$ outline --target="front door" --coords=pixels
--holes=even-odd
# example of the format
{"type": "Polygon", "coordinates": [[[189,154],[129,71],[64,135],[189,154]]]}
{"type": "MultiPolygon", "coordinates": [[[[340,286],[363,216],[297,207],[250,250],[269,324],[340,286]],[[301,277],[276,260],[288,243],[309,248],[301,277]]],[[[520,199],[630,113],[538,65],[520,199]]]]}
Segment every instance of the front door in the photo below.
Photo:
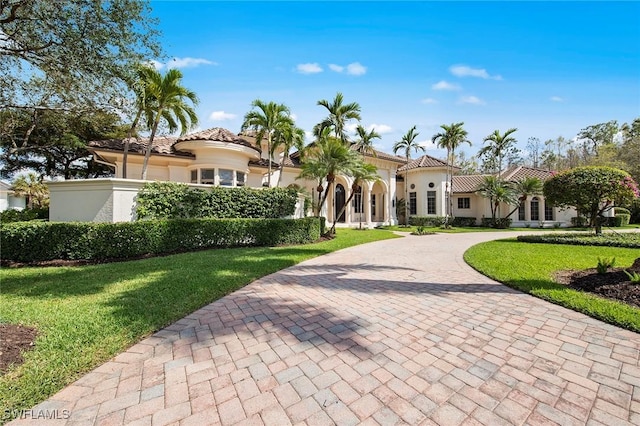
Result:
{"type": "MultiPolygon", "coordinates": [[[[337,183],[335,191],[335,208],[334,217],[338,215],[338,214],[342,209],[345,203],[345,196],[346,194],[343,185],[337,183]]],[[[346,210],[338,217],[338,222],[345,223],[345,214],[346,210]]]]}

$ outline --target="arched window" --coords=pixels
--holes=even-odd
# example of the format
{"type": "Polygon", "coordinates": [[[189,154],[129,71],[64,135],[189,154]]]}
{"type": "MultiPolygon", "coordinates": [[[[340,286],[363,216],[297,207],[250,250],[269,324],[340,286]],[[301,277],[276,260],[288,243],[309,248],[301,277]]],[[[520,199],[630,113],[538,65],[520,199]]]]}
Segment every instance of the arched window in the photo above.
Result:
{"type": "Polygon", "coordinates": [[[540,205],[538,197],[533,197],[530,203],[531,219],[533,221],[541,220],[540,219],[539,205],[540,205]]]}

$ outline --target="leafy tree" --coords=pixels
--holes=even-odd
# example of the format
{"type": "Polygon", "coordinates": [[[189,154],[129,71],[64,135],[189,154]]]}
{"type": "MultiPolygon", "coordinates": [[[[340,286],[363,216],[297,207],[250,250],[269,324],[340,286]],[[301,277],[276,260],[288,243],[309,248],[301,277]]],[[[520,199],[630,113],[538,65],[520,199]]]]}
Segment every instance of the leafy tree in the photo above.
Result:
{"type": "Polygon", "coordinates": [[[426,149],[415,140],[419,134],[416,130],[415,124],[402,138],[402,139],[394,144],[393,149],[394,155],[399,152],[403,152],[406,160],[405,165],[404,183],[405,191],[405,225],[408,225],[409,214],[408,209],[409,207],[407,202],[408,198],[408,166],[412,149],[416,152],[420,151],[424,152],[426,149]]]}
{"type": "MultiPolygon", "coordinates": [[[[378,179],[376,166],[360,160],[353,162],[350,172],[354,179],[351,188],[350,194],[339,212],[335,215],[332,227],[330,231],[331,234],[335,233],[335,229],[337,220],[347,209],[356,193],[360,192],[362,197],[362,183],[369,181],[374,181],[378,179]]],[[[361,218],[359,227],[362,228],[361,218]]]]}
{"type": "Polygon", "coordinates": [[[29,209],[46,207],[48,205],[49,191],[47,185],[43,183],[42,179],[37,177],[35,173],[31,172],[26,175],[22,175],[15,179],[12,186],[15,195],[25,197],[27,201],[27,208],[29,209]]]}
{"type": "MultiPolygon", "coordinates": [[[[25,169],[30,169],[43,176],[53,177],[61,176],[67,179],[97,177],[111,174],[111,169],[94,161],[86,146],[90,140],[122,138],[126,133],[120,119],[116,114],[103,112],[90,112],[79,114],[63,111],[45,110],[39,112],[36,126],[31,130],[28,142],[25,148],[11,149],[14,141],[12,136],[5,133],[0,134],[0,146],[3,150],[0,159],[4,176],[10,176],[25,169]]],[[[0,122],[12,120],[11,126],[16,138],[33,125],[26,110],[0,112],[0,122]]]]}
{"type": "Polygon", "coordinates": [[[350,176],[353,174],[354,165],[358,163],[359,158],[356,152],[352,150],[339,139],[331,136],[328,128],[326,128],[312,147],[308,148],[302,167],[300,178],[317,179],[319,183],[317,189],[320,201],[317,205],[316,215],[318,217],[330,192],[334,190],[336,176],[339,174],[350,176]],[[327,186],[325,192],[322,183],[326,179],[327,186]]]}
{"type": "Polygon", "coordinates": [[[538,137],[529,137],[527,143],[527,147],[529,163],[532,167],[536,168],[540,167],[541,161],[542,149],[543,145],[538,137]]]}
{"type": "Polygon", "coordinates": [[[453,199],[452,195],[453,181],[453,171],[455,156],[455,150],[463,143],[467,143],[471,146],[471,142],[467,139],[468,132],[463,128],[465,122],[461,122],[440,126],[443,132],[438,133],[432,137],[432,142],[436,144],[440,148],[445,148],[447,151],[447,174],[446,195],[448,199],[447,208],[447,212],[445,218],[445,226],[449,228],[453,210],[453,199]]]}
{"type": "Polygon", "coordinates": [[[514,204],[516,197],[514,190],[508,182],[495,176],[486,176],[478,187],[478,191],[480,195],[488,199],[490,203],[492,218],[492,222],[495,223],[496,219],[500,217],[500,204],[514,204]]]}
{"type": "Polygon", "coordinates": [[[273,157],[273,153],[279,146],[283,147],[282,159],[280,163],[280,172],[276,186],[279,187],[281,182],[285,161],[289,156],[291,149],[294,148],[303,156],[305,135],[304,130],[295,126],[292,121],[291,125],[284,126],[276,131],[274,135],[274,140],[271,157],[273,157]]]}
{"type": "Polygon", "coordinates": [[[464,175],[479,174],[479,165],[474,155],[468,159],[464,151],[461,152],[454,155],[454,163],[459,169],[458,174],[464,175]]]}
{"type": "Polygon", "coordinates": [[[589,226],[595,228],[597,234],[601,234],[601,222],[600,217],[614,206],[629,203],[640,195],[637,184],[627,172],[609,167],[588,166],[562,171],[544,182],[543,191],[547,201],[560,208],[575,207],[578,212],[589,217],[589,226]]]}
{"type": "Polygon", "coordinates": [[[516,212],[526,201],[529,196],[542,194],[543,182],[539,178],[531,177],[526,177],[512,184],[512,189],[517,195],[517,202],[515,208],[505,217],[508,218],[516,212]]]}
{"type": "MultiPolygon", "coordinates": [[[[159,56],[161,51],[158,41],[157,20],[151,17],[151,8],[146,0],[114,0],[106,2],[90,0],[59,1],[41,0],[11,0],[0,2],[0,111],[24,110],[36,121],[42,111],[49,110],[82,112],[118,107],[114,101],[123,99],[126,88],[125,82],[136,64],[159,56]]],[[[24,147],[29,138],[29,129],[18,139],[25,142],[24,147]]],[[[15,133],[9,125],[1,130],[11,136],[15,133]]]]}
{"type": "Polygon", "coordinates": [[[348,137],[345,131],[345,127],[348,121],[353,119],[361,121],[360,110],[360,105],[356,102],[344,104],[344,98],[342,93],[338,92],[332,102],[323,99],[317,102],[317,105],[322,106],[329,112],[329,116],[315,126],[314,131],[314,136],[320,136],[325,128],[329,128],[333,130],[333,135],[346,143],[348,142],[348,137]]]}
{"type": "Polygon", "coordinates": [[[180,129],[181,136],[198,123],[198,119],[194,109],[185,101],[190,101],[193,105],[197,105],[198,99],[195,93],[181,85],[182,73],[176,69],[171,69],[163,76],[156,70],[149,70],[149,80],[146,87],[149,97],[153,99],[153,104],[150,111],[153,116],[151,131],[143,162],[141,179],[146,181],[148,164],[153,146],[153,142],[160,122],[164,121],[168,126],[170,133],[180,129]]]}
{"type": "Polygon", "coordinates": [[[625,124],[621,127],[622,141],[620,148],[618,151],[618,157],[625,165],[624,169],[629,172],[636,182],[640,182],[640,118],[636,118],[631,124],[625,124]]]}
{"type": "Polygon", "coordinates": [[[608,122],[591,125],[581,130],[578,134],[578,140],[582,141],[585,161],[589,156],[598,155],[600,147],[608,145],[614,144],[614,139],[619,130],[619,127],[616,120],[613,120],[608,122]]]}
{"type": "Polygon", "coordinates": [[[271,187],[271,182],[272,168],[271,164],[273,139],[276,132],[285,133],[287,127],[294,126],[289,109],[286,105],[273,102],[266,103],[256,98],[252,104],[252,110],[245,114],[242,130],[252,129],[255,133],[256,143],[260,146],[263,139],[267,139],[267,150],[269,154],[268,163],[268,186],[271,187]]]}
{"type": "Polygon", "coordinates": [[[495,130],[492,134],[484,138],[485,145],[478,153],[479,157],[486,156],[485,160],[494,173],[499,173],[502,169],[503,159],[515,150],[518,150],[515,146],[517,140],[511,135],[517,131],[516,127],[507,130],[504,134],[500,134],[500,130],[495,130]]]}

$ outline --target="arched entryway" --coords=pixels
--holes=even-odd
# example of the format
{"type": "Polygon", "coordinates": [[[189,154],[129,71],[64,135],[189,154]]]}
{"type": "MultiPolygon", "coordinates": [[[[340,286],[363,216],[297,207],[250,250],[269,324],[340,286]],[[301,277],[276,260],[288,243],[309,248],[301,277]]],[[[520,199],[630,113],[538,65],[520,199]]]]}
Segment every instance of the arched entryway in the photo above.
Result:
{"type": "MultiPolygon", "coordinates": [[[[334,216],[335,218],[340,212],[345,204],[346,198],[346,194],[344,186],[341,184],[337,184],[335,189],[334,216]]],[[[344,211],[337,221],[343,223],[345,222],[345,213],[344,211]]]]}

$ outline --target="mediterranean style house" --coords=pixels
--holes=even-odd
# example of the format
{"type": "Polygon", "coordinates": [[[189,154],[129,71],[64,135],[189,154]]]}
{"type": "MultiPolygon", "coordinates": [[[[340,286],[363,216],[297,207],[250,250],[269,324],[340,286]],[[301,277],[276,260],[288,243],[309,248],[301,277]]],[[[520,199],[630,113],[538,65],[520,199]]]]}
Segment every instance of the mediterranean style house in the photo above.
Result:
{"type": "MultiPolygon", "coordinates": [[[[301,168],[299,152],[284,158],[283,151],[277,151],[269,159],[265,140],[259,148],[252,136],[245,134],[237,134],[222,128],[212,128],[176,138],[156,138],[148,164],[147,180],[181,182],[200,187],[214,186],[259,188],[268,186],[269,161],[271,161],[271,185],[284,187],[294,185],[308,194],[314,194],[317,182],[299,179],[301,168]]],[[[406,162],[405,158],[378,151],[365,155],[365,161],[377,167],[378,180],[364,183],[343,215],[337,219],[340,225],[349,226],[360,223],[368,227],[386,224],[397,224],[396,202],[407,194],[410,216],[444,216],[446,211],[447,189],[447,163],[428,155],[406,162]]],[[[145,182],[137,180],[141,175],[146,141],[130,139],[127,163],[127,180],[123,179],[124,140],[103,140],[90,142],[89,147],[96,161],[112,167],[114,179],[96,179],[79,184],[72,181],[51,183],[51,220],[82,220],[113,221],[132,220],[135,193],[145,182]],[[89,213],[81,216],[68,211],[72,203],[70,194],[83,186],[86,193],[101,193],[97,200],[87,200],[89,213]]],[[[454,176],[453,185],[453,216],[475,217],[479,224],[482,217],[491,217],[489,201],[476,193],[477,187],[482,180],[482,175],[454,176]]],[[[543,197],[538,196],[529,199],[514,218],[514,226],[568,226],[572,215],[545,204],[543,197]]],[[[353,181],[349,176],[338,176],[321,214],[333,223],[349,195],[353,181]]],[[[506,180],[517,180],[527,175],[544,179],[551,174],[546,171],[524,167],[518,167],[501,173],[506,180]]],[[[512,206],[504,206],[503,212],[511,211],[512,206]]]]}

